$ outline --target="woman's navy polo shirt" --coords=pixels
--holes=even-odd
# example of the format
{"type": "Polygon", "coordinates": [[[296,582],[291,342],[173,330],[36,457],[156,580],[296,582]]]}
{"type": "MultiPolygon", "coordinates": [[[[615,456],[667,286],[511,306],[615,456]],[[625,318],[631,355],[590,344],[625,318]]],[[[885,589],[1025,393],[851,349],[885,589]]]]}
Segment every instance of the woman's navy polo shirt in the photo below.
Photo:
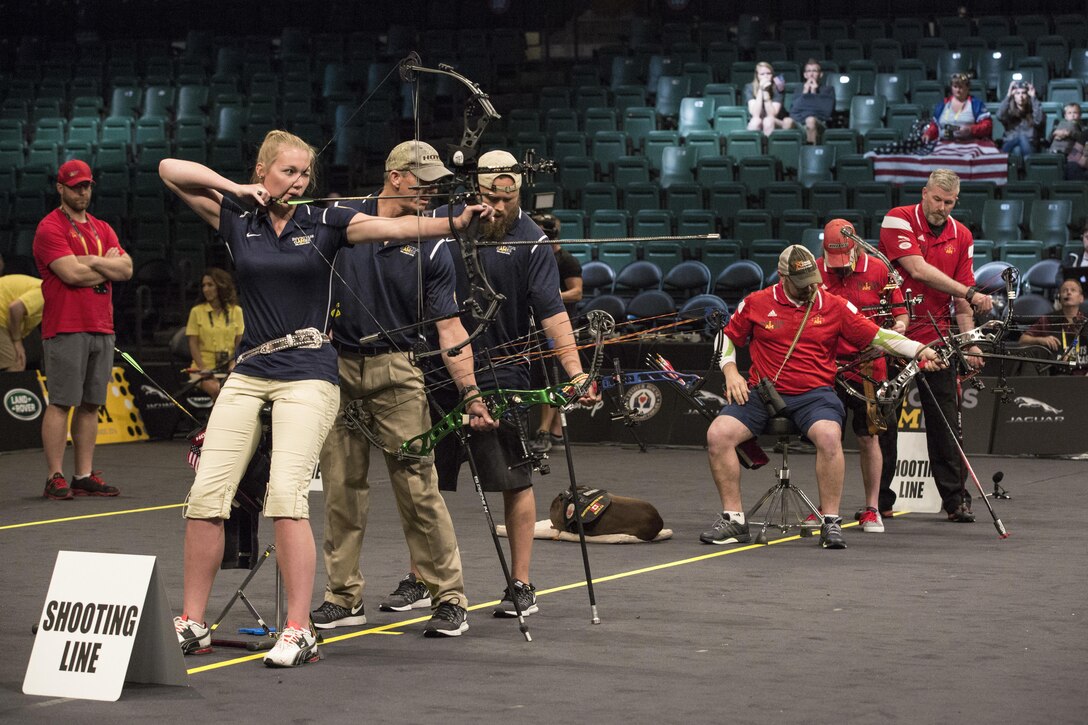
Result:
{"type": "MultiPolygon", "coordinates": [[[[240,349],[244,351],[304,328],[326,331],[331,294],[332,264],[337,251],[347,244],[345,230],[355,212],[338,208],[321,209],[307,205],[296,206],[294,214],[278,236],[265,210],[247,211],[229,197],[224,197],[221,208],[219,232],[225,240],[234,263],[237,286],[246,324],[240,349]]],[[[318,379],[338,384],[337,355],[331,345],[313,349],[296,348],[248,358],[236,367],[237,372],[256,377],[278,380],[318,379]]]]}

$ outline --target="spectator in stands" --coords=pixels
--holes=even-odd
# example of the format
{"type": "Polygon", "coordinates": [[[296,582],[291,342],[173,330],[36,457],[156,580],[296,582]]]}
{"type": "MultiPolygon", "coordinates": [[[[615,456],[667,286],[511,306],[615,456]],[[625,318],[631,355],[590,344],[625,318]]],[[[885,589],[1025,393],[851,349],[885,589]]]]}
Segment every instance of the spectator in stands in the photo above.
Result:
{"type": "Polygon", "coordinates": [[[1066,179],[1071,180],[1082,180],[1088,177],[1086,170],[1088,160],[1084,153],[1084,146],[1088,139],[1088,127],[1081,121],[1081,108],[1078,103],[1072,102],[1066,104],[1063,108],[1063,120],[1056,125],[1051,135],[1050,142],[1050,152],[1061,154],[1066,157],[1066,179]]]}
{"type": "Polygon", "coordinates": [[[1055,305],[1056,309],[1054,313],[1039,318],[1029,330],[1021,336],[1020,343],[1027,345],[1041,345],[1058,354],[1058,359],[1071,361],[1078,364],[1073,368],[1055,366],[1050,368],[1052,374],[1088,375],[1088,319],[1080,308],[1085,299],[1083,287],[1080,281],[1075,279],[1066,279],[1061,284],[1055,305]]]}
{"type": "Polygon", "coordinates": [[[192,358],[192,371],[191,382],[199,381],[199,387],[214,400],[219,396],[221,381],[233,366],[233,360],[241,340],[244,328],[242,312],[231,275],[220,268],[208,268],[203,276],[201,286],[204,302],[197,304],[191,309],[186,328],[186,333],[192,358]]]}
{"type": "Polygon", "coordinates": [[[1088,225],[1087,223],[1081,234],[1081,238],[1084,248],[1082,252],[1073,252],[1069,253],[1063,262],[1063,266],[1068,267],[1088,267],[1088,225]]]}
{"type": "Polygon", "coordinates": [[[823,83],[822,68],[818,60],[811,58],[805,63],[803,74],[805,80],[800,93],[794,97],[789,110],[790,116],[795,123],[804,124],[808,143],[813,144],[819,143],[826,125],[830,120],[834,111],[835,103],[834,90],[823,83]]]}
{"type": "Polygon", "coordinates": [[[945,99],[935,105],[932,119],[923,134],[927,141],[939,140],[955,142],[989,141],[992,136],[992,118],[983,100],[970,95],[970,77],[962,72],[951,75],[951,94],[945,99]]]}
{"type": "Polygon", "coordinates": [[[794,122],[785,111],[784,102],[785,81],[781,76],[775,76],[773,66],[766,62],[758,62],[756,68],[752,83],[745,87],[745,99],[751,117],[748,126],[748,130],[762,130],[768,137],[776,128],[794,128],[794,122]]]}
{"type": "Polygon", "coordinates": [[[27,362],[23,339],[41,322],[44,301],[41,289],[42,280],[28,275],[14,274],[0,277],[0,371],[15,372],[25,370],[27,362]]]}
{"type": "MultiPolygon", "coordinates": [[[[552,242],[552,247],[559,270],[561,298],[570,318],[574,317],[576,304],[582,299],[583,293],[582,271],[580,262],[560,244],[554,241],[558,239],[560,231],[560,222],[553,214],[535,213],[531,217],[552,242]]],[[[548,452],[554,445],[563,443],[561,422],[557,410],[549,406],[542,406],[541,411],[541,419],[538,430],[531,445],[533,450],[539,452],[548,452]]],[[[539,361],[540,365],[551,364],[549,359],[539,361]]],[[[553,385],[558,382],[553,375],[550,381],[553,385]]]]}
{"type": "Polygon", "coordinates": [[[1032,83],[1014,80],[1010,83],[1007,93],[999,108],[998,117],[1005,128],[1005,136],[1001,151],[1006,153],[1026,156],[1037,151],[1037,137],[1041,134],[1045,119],[1041,102],[1036,98],[1036,89],[1032,83]]]}
{"type": "Polygon", "coordinates": [[[98,428],[98,409],[105,404],[113,363],[115,338],[113,322],[112,283],[130,279],[133,272],[132,258],[123,250],[112,227],[88,213],[94,183],[91,168],[82,160],[72,159],[59,168],[55,187],[60,197],[60,205],[44,217],[36,229],[32,252],[41,278],[44,301],[42,328],[44,368],[48,378],[49,403],[42,417],[43,448],[49,473],[44,496],[62,501],[75,495],[118,496],[118,488],[106,484],[93,469],[93,457],[98,428]],[[70,429],[74,449],[75,469],[71,485],[63,478],[62,465],[69,429],[69,413],[73,410],[70,429]]]}

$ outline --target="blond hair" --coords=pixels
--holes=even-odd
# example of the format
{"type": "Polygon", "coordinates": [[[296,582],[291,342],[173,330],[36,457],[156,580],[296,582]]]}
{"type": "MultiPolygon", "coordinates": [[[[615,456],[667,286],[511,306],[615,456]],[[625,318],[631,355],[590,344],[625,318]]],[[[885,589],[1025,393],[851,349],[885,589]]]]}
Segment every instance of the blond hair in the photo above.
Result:
{"type": "Polygon", "coordinates": [[[754,71],[753,80],[751,84],[752,92],[753,97],[758,97],[761,87],[759,83],[758,72],[760,68],[765,68],[770,71],[773,76],[774,69],[770,62],[762,61],[756,64],[754,71]]]}
{"type": "Polygon", "coordinates": [[[284,149],[299,149],[307,152],[309,156],[309,166],[310,180],[306,192],[316,185],[317,177],[317,172],[315,163],[317,155],[315,148],[299,137],[284,130],[272,130],[267,133],[258,151],[256,164],[251,179],[251,183],[260,183],[261,179],[257,176],[256,165],[270,166],[284,149]]]}
{"type": "Polygon", "coordinates": [[[948,169],[936,169],[930,174],[926,185],[929,189],[935,186],[947,191],[957,191],[960,186],[960,178],[956,173],[948,169]]]}

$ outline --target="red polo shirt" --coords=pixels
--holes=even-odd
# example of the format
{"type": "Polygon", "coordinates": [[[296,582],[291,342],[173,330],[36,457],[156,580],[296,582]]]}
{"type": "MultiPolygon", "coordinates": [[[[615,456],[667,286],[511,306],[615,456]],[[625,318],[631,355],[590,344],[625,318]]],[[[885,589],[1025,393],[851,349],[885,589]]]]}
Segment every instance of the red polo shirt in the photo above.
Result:
{"type": "MultiPolygon", "coordinates": [[[[836,371],[835,357],[841,339],[860,349],[869,345],[880,328],[863,316],[845,299],[817,290],[815,303],[795,348],[774,384],[780,393],[795,395],[823,386],[832,388],[836,371]]],[[[738,346],[749,345],[752,362],[749,377],[752,386],[765,376],[774,380],[804,316],[806,307],[790,301],[780,284],[752,293],[741,302],[723,332],[738,346]]]]}
{"type": "MultiPolygon", "coordinates": [[[[919,205],[892,208],[882,222],[879,243],[880,250],[893,262],[903,257],[917,255],[953,279],[967,286],[974,285],[973,258],[973,236],[966,226],[949,217],[939,237],[934,237],[919,205]]],[[[911,339],[928,344],[939,338],[929,318],[930,312],[936,320],[943,335],[948,333],[953,315],[951,295],[932,288],[913,278],[901,266],[900,270],[904,280],[903,289],[911,295],[922,294],[922,302],[914,306],[912,319],[906,333],[911,339]]]]}

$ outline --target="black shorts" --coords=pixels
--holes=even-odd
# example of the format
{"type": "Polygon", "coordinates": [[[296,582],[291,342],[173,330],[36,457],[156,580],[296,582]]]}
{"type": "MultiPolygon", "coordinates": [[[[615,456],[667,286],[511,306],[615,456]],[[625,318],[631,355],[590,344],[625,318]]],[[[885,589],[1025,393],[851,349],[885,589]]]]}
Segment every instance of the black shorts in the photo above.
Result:
{"type": "MultiPolygon", "coordinates": [[[[482,490],[491,492],[522,489],[531,485],[531,465],[525,454],[525,447],[512,416],[517,416],[522,430],[528,431],[528,412],[524,410],[508,411],[499,428],[494,431],[482,432],[468,432],[467,442],[477,469],[482,490]]],[[[438,477],[440,490],[453,491],[457,489],[458,477],[462,465],[468,458],[468,452],[455,431],[442,440],[436,447],[434,453],[434,462],[438,477]]],[[[453,407],[449,398],[438,402],[447,410],[453,407]]],[[[438,415],[432,408],[432,418],[437,421],[438,415]]]]}

